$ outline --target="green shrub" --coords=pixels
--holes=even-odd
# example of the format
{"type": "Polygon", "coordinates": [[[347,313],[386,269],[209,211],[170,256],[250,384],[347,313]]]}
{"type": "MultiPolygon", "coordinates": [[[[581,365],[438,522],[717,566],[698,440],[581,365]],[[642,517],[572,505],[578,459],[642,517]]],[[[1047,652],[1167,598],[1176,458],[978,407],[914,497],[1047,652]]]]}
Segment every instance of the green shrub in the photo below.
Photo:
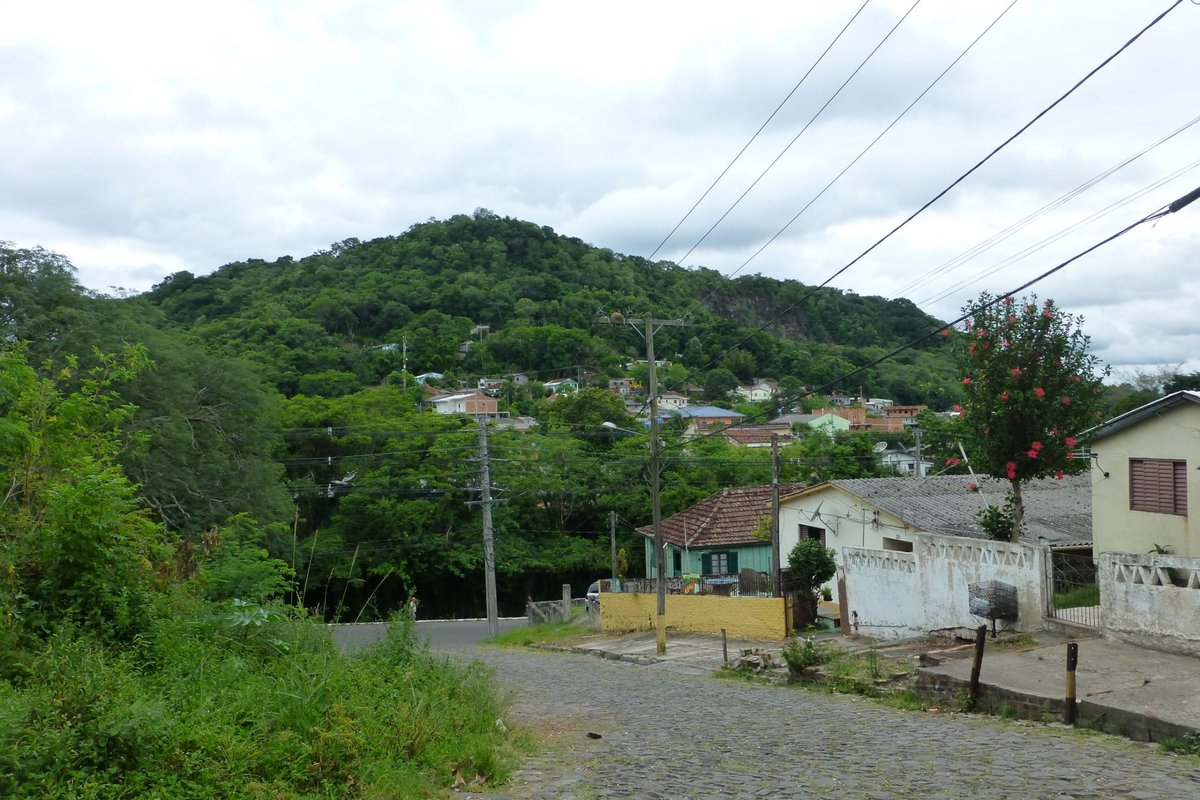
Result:
{"type": "Polygon", "coordinates": [[[195,598],[174,596],[171,608],[191,615],[160,616],[129,652],[117,653],[94,637],[67,627],[48,639],[20,685],[0,682],[0,796],[8,798],[109,797],[256,798],[425,797],[433,787],[449,787],[457,773],[467,780],[499,781],[506,778],[512,747],[498,721],[506,710],[490,673],[484,668],[430,655],[407,624],[396,624],[384,642],[353,657],[343,657],[333,646],[324,627],[276,609],[264,626],[288,651],[241,642],[222,609],[200,616],[195,598]]]}
{"type": "Polygon", "coordinates": [[[782,651],[782,655],[792,673],[798,673],[815,666],[828,663],[833,657],[834,653],[833,648],[827,645],[817,645],[812,637],[807,638],[791,638],[782,651]]]}

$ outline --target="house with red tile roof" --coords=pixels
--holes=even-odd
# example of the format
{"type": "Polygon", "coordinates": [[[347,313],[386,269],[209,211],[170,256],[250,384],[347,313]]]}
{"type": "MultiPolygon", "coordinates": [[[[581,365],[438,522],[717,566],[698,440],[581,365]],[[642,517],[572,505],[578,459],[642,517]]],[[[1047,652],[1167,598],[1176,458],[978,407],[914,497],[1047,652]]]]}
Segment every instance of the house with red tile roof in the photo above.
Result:
{"type": "MultiPolygon", "coordinates": [[[[662,527],[666,561],[666,574],[671,577],[693,574],[701,575],[701,579],[734,576],[747,567],[761,573],[771,573],[770,523],[772,511],[772,486],[766,485],[740,488],[727,488],[694,505],[663,520],[662,527]]],[[[652,525],[637,529],[645,538],[647,577],[654,577],[657,573],[652,525]]],[[[796,493],[803,488],[803,484],[782,484],[779,489],[781,497],[796,493]]]]}

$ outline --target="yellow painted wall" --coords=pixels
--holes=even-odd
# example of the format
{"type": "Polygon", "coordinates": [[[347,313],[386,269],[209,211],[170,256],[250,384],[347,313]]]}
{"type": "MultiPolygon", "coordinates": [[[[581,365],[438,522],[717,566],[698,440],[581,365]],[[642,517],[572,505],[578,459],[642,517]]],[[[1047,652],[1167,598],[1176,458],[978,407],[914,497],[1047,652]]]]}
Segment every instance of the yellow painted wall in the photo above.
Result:
{"type": "MultiPolygon", "coordinates": [[[[783,598],[736,598],[705,595],[670,595],[666,598],[665,615],[668,629],[700,633],[719,634],[724,628],[728,636],[735,638],[776,640],[787,637],[783,598]]],[[[636,631],[653,629],[657,606],[657,596],[653,594],[619,593],[602,593],[600,601],[600,618],[602,631],[636,631]]]]}
{"type": "Polygon", "coordinates": [[[1190,516],[1133,511],[1129,507],[1129,458],[1187,459],[1187,490],[1190,512],[1194,513],[1200,493],[1200,473],[1196,459],[1198,440],[1196,432],[1200,429],[1200,406],[1187,403],[1092,443],[1091,449],[1098,455],[1091,468],[1094,554],[1110,552],[1146,554],[1157,545],[1167,546],[1173,556],[1200,557],[1200,529],[1190,516]]]}

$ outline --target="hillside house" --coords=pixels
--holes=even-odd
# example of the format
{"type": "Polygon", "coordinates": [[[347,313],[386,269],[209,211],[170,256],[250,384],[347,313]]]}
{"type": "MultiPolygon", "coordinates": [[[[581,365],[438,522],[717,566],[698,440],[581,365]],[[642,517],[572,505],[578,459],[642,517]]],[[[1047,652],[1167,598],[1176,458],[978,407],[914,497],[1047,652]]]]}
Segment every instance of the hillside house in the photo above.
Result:
{"type": "Polygon", "coordinates": [[[496,398],[490,397],[477,391],[443,394],[432,397],[429,401],[438,414],[462,414],[480,417],[494,417],[498,415],[496,398]]]}
{"type": "Polygon", "coordinates": [[[1092,458],[1093,551],[1097,560],[1103,629],[1108,636],[1152,647],[1200,655],[1200,525],[1196,525],[1200,488],[1200,392],[1182,390],[1110,420],[1083,434],[1092,458]]]}
{"type": "Polygon", "coordinates": [[[565,378],[548,381],[543,384],[546,389],[552,394],[557,394],[567,392],[573,392],[578,390],[579,386],[578,382],[570,378],[565,378]]]}

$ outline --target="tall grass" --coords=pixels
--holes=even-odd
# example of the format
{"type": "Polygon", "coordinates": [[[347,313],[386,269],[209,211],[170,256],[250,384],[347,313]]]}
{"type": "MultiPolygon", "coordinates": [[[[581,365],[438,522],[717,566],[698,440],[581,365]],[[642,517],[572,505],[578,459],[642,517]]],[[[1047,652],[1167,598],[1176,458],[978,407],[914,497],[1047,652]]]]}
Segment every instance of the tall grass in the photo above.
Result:
{"type": "Polygon", "coordinates": [[[176,597],[172,613],[165,613],[129,648],[119,652],[77,630],[63,629],[30,656],[22,673],[0,681],[0,798],[264,798],[398,798],[440,796],[456,782],[503,782],[514,750],[497,721],[505,706],[488,671],[478,664],[465,664],[431,655],[402,622],[381,644],[353,656],[343,656],[333,647],[323,626],[277,614],[260,626],[230,626],[228,617],[206,612],[200,604],[176,597]]]}

